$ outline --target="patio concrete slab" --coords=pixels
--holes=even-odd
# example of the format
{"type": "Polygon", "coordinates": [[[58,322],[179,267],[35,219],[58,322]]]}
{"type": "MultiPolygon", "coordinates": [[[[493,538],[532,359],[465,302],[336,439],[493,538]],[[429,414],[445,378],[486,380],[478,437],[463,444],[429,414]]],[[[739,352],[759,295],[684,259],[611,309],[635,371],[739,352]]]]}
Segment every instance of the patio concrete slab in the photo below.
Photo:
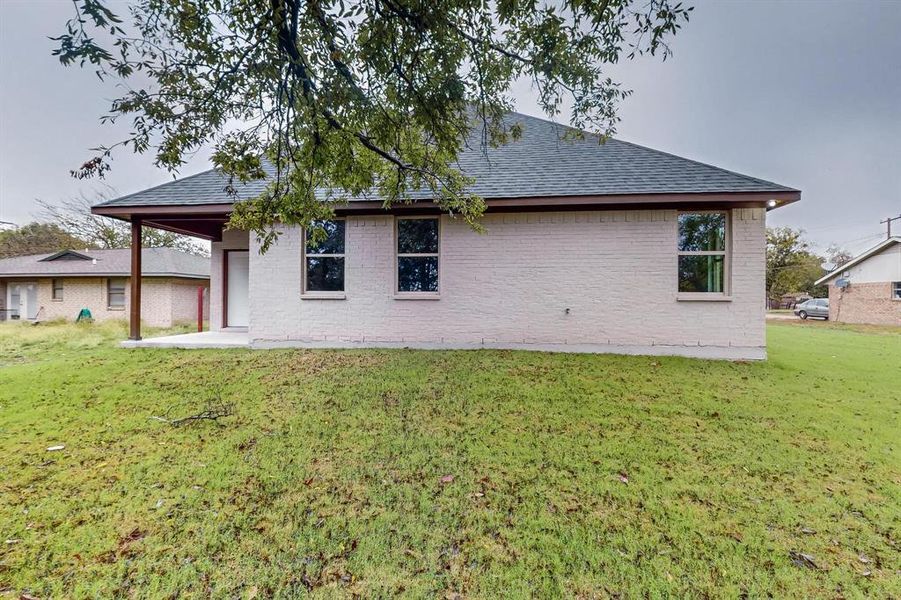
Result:
{"type": "Polygon", "coordinates": [[[221,331],[211,331],[165,336],[143,339],[138,341],[130,340],[123,341],[120,345],[125,348],[162,348],[205,349],[249,348],[249,337],[247,331],[235,330],[223,330],[221,331]]]}

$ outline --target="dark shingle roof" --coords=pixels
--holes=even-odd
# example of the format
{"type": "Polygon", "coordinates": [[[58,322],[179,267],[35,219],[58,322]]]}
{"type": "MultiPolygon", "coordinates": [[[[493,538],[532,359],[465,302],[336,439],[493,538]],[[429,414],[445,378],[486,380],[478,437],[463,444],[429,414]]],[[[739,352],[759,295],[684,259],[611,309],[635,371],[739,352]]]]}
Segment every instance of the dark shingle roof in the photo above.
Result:
{"type": "MultiPolygon", "coordinates": [[[[656,194],[760,192],[798,192],[791,188],[616,139],[610,139],[601,144],[596,136],[588,135],[579,140],[562,139],[569,127],[518,113],[512,113],[506,117],[507,124],[521,123],[524,135],[518,140],[483,152],[475,138],[459,156],[459,169],[476,180],[470,190],[486,199],[505,198],[656,194]]],[[[214,169],[103,203],[103,206],[195,205],[229,203],[233,200],[226,193],[227,178],[214,169]]],[[[238,199],[252,198],[263,190],[266,182],[258,181],[238,187],[238,199]]],[[[432,194],[426,190],[409,194],[416,199],[428,199],[432,194]]],[[[378,200],[377,196],[350,200],[378,200]]]]}
{"type": "MultiPolygon", "coordinates": [[[[92,250],[78,250],[76,254],[88,256],[90,261],[76,258],[70,259],[42,260],[59,253],[22,256],[0,259],[0,277],[20,276],[126,276],[130,274],[130,249],[120,249],[92,250]]],[[[193,255],[170,248],[144,248],[142,252],[142,272],[144,276],[163,276],[208,279],[210,271],[210,259],[193,255]]]]}

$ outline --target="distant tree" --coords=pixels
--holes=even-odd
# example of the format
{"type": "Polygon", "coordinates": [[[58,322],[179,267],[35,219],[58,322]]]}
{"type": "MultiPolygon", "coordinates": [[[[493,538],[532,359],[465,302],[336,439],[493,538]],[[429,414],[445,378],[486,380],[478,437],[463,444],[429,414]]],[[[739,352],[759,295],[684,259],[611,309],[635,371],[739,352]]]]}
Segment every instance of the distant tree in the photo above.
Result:
{"type": "Polygon", "coordinates": [[[35,254],[51,253],[67,249],[84,249],[93,246],[84,240],[71,234],[56,224],[33,222],[15,229],[0,230],[0,258],[5,258],[35,254]]]}
{"type": "Polygon", "coordinates": [[[852,255],[838,244],[831,244],[827,249],[825,253],[829,263],[832,263],[837,268],[843,265],[853,259],[852,255]]]}
{"type": "MultiPolygon", "coordinates": [[[[263,179],[270,165],[269,183],[262,195],[236,205],[231,224],[258,232],[266,246],[275,238],[273,223],[282,222],[308,228],[312,222],[332,216],[335,202],[375,192],[389,205],[409,201],[411,190],[427,190],[442,209],[462,217],[475,227],[486,205],[468,190],[472,181],[459,170],[457,159],[471,133],[482,149],[518,138],[522,126],[502,119],[513,106],[511,88],[517,80],[530,81],[538,107],[553,118],[568,104],[573,126],[607,136],[615,130],[618,103],[630,93],[609,77],[610,66],[643,53],[669,56],[668,41],[688,19],[692,9],[679,0],[563,0],[559,2],[493,2],[393,0],[140,0],[116,15],[119,4],[108,0],[73,0],[74,12],[54,51],[64,65],[90,65],[101,79],[123,79],[124,95],[114,100],[106,120],[129,119],[131,135],[118,144],[140,153],[153,152],[157,165],[174,171],[200,146],[214,145],[213,163],[236,182],[263,179]]],[[[108,168],[111,147],[103,148],[73,173],[79,177],[102,175],[108,168]]]]}
{"type": "Polygon", "coordinates": [[[766,270],[766,281],[767,297],[771,300],[778,300],[782,295],[790,293],[805,293],[815,296],[823,296],[826,292],[825,286],[816,286],[815,283],[825,272],[822,267],[823,259],[811,251],[810,245],[803,237],[803,231],[785,227],[767,229],[766,270]]]}
{"type": "MultiPolygon", "coordinates": [[[[40,217],[51,222],[70,234],[83,240],[92,247],[103,248],[125,248],[131,246],[131,234],[130,225],[125,222],[91,213],[91,205],[97,202],[98,198],[91,199],[84,195],[66,200],[57,205],[42,201],[37,201],[40,208],[40,217]]],[[[202,256],[208,256],[207,250],[190,237],[145,226],[142,230],[142,247],[167,247],[202,256]]],[[[100,200],[106,195],[101,194],[100,200]]]]}

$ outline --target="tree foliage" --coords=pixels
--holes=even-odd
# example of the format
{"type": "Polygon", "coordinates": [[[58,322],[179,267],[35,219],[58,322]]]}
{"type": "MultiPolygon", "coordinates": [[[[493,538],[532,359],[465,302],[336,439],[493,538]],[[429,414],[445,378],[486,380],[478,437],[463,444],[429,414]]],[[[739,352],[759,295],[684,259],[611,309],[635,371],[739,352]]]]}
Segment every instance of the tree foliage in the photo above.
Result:
{"type": "Polygon", "coordinates": [[[766,279],[767,297],[771,300],[778,300],[782,295],[790,293],[805,293],[815,297],[826,296],[826,286],[816,286],[814,282],[825,274],[822,264],[823,258],[812,252],[809,244],[803,237],[804,231],[785,227],[767,229],[766,270],[766,279]]]}
{"type": "MultiPolygon", "coordinates": [[[[522,126],[503,122],[502,117],[512,107],[511,84],[520,79],[531,81],[540,107],[549,115],[557,115],[564,104],[571,106],[573,126],[607,135],[615,131],[617,103],[630,93],[606,75],[607,67],[624,57],[669,54],[668,42],[692,11],[675,0],[564,0],[557,4],[503,0],[493,3],[452,0],[137,0],[127,19],[113,12],[107,0],[73,0],[76,14],[57,41],[56,53],[64,65],[91,66],[101,78],[125,79],[127,93],[113,101],[107,120],[130,118],[134,134],[119,143],[137,152],[154,152],[156,165],[175,171],[190,153],[211,143],[215,149],[213,162],[237,183],[270,176],[265,193],[236,207],[231,225],[252,229],[271,243],[275,221],[309,226],[313,220],[330,217],[334,203],[361,196],[382,198],[386,205],[408,201],[410,190],[428,189],[441,208],[476,225],[485,203],[467,190],[471,182],[454,164],[471,132],[482,148],[518,138],[522,126]]],[[[78,177],[104,174],[113,146],[98,148],[98,154],[72,173],[78,177]]]]}
{"type": "MultiPolygon", "coordinates": [[[[131,226],[125,222],[91,213],[92,199],[84,195],[66,200],[59,204],[52,204],[42,201],[38,201],[41,211],[41,217],[57,226],[74,237],[82,240],[82,244],[95,248],[126,248],[131,246],[131,226]]],[[[143,227],[142,232],[142,247],[167,247],[202,256],[208,256],[206,248],[198,244],[190,237],[150,227],[143,227]]]]}
{"type": "Polygon", "coordinates": [[[82,239],[71,234],[56,224],[33,222],[16,229],[0,230],[0,258],[5,258],[37,254],[51,253],[67,249],[75,249],[93,247],[82,239]]]}
{"type": "Polygon", "coordinates": [[[827,247],[825,254],[829,262],[833,264],[837,268],[852,260],[854,256],[840,245],[834,243],[827,247]]]}

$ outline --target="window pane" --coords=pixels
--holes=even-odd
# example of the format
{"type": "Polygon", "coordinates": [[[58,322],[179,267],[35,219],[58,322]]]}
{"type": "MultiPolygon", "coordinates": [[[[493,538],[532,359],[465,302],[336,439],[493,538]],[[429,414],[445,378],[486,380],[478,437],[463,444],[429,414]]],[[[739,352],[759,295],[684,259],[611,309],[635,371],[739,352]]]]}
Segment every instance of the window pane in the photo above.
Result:
{"type": "Polygon", "coordinates": [[[894,285],[894,289],[893,298],[901,300],[901,282],[895,282],[894,285]]]}
{"type": "MultiPolygon", "coordinates": [[[[317,244],[307,245],[307,254],[344,254],[345,250],[345,221],[321,221],[316,223],[316,226],[324,230],[327,236],[325,240],[317,244]]],[[[312,229],[308,234],[308,238],[312,239],[312,229]]]]}
{"type": "Polygon", "coordinates": [[[398,292],[438,292],[438,257],[398,257],[398,292]]]}
{"type": "Polygon", "coordinates": [[[306,286],[307,291],[344,291],[344,258],[331,257],[327,258],[307,257],[306,286]]]}
{"type": "Polygon", "coordinates": [[[711,214],[682,214],[678,216],[679,232],[679,251],[725,251],[725,214],[719,213],[711,214]]]}
{"type": "Polygon", "coordinates": [[[125,290],[126,280],[123,278],[118,278],[108,280],[108,306],[113,307],[125,307],[125,290]]]}
{"type": "Polygon", "coordinates": [[[695,256],[679,256],[679,292],[724,292],[724,255],[695,256]]]}
{"type": "Polygon", "coordinates": [[[63,287],[62,280],[58,279],[52,279],[52,299],[57,300],[62,300],[63,296],[63,287]]]}
{"type": "Polygon", "coordinates": [[[438,253],[438,247],[439,227],[437,219],[402,219],[397,221],[398,243],[398,254],[438,253]]]}

